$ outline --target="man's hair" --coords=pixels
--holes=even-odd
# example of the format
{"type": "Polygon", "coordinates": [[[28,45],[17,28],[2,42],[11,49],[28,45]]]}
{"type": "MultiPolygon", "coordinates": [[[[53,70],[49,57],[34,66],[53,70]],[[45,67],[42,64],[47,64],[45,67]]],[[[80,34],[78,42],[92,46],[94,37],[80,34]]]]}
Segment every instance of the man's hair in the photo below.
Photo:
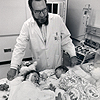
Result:
{"type": "MultiPolygon", "coordinates": [[[[28,0],[28,4],[31,11],[32,11],[33,7],[32,9],[32,2],[35,1],[43,1],[41,0],[28,0]]],[[[46,4],[46,2],[48,1],[44,0],[46,4]]]]}
{"type": "Polygon", "coordinates": [[[31,71],[28,71],[23,75],[24,77],[23,81],[25,81],[27,77],[30,73],[37,73],[39,76],[40,78],[40,73],[34,70],[29,70],[31,71]]]}
{"type": "Polygon", "coordinates": [[[63,69],[64,72],[67,72],[69,70],[66,66],[62,65],[60,66],[58,66],[55,70],[55,72],[58,68],[59,70],[63,69]]]}

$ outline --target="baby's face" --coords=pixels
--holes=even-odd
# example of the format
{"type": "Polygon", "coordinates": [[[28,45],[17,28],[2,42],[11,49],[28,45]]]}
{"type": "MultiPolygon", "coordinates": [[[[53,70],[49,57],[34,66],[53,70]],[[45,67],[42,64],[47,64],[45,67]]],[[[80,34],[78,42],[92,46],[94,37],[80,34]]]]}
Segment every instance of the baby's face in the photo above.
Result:
{"type": "Polygon", "coordinates": [[[31,78],[32,83],[39,83],[39,75],[38,74],[34,72],[31,78]]]}
{"type": "Polygon", "coordinates": [[[59,79],[61,76],[61,74],[64,72],[60,69],[57,69],[55,72],[56,77],[59,79]]]}

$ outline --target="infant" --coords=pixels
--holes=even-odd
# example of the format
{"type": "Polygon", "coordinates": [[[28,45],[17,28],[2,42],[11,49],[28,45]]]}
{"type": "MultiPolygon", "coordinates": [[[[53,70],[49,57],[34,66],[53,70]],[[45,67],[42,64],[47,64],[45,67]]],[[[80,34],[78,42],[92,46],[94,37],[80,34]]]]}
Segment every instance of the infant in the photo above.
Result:
{"type": "Polygon", "coordinates": [[[36,85],[39,85],[39,81],[40,73],[34,70],[31,70],[27,72],[24,74],[24,77],[23,81],[29,81],[36,85]]]}
{"type": "Polygon", "coordinates": [[[13,80],[12,85],[13,85],[12,87],[15,85],[16,87],[16,89],[14,88],[13,87],[10,92],[9,99],[7,100],[55,100],[55,96],[53,91],[49,90],[41,90],[39,87],[39,82],[40,76],[39,72],[38,72],[34,70],[29,70],[31,71],[27,71],[23,76],[19,77],[17,77],[17,78],[13,80]],[[15,83],[18,82],[18,84],[15,83]],[[14,92],[11,91],[15,90],[14,91],[14,92]],[[20,83],[19,81],[20,79],[20,83]]]}
{"type": "Polygon", "coordinates": [[[53,91],[55,91],[56,87],[58,87],[59,79],[63,73],[64,75],[68,70],[68,68],[66,66],[62,65],[60,66],[58,66],[55,70],[53,69],[49,70],[51,69],[43,71],[40,76],[41,77],[40,80],[40,84],[44,86],[42,87],[46,87],[44,89],[49,89],[53,91]],[[44,82],[45,86],[43,84],[44,82]],[[46,85],[47,85],[48,86],[46,86],[46,85]]]}
{"type": "Polygon", "coordinates": [[[40,87],[45,90],[49,90],[54,91],[56,97],[57,95],[58,97],[59,92],[61,95],[61,99],[64,100],[65,100],[65,97],[62,95],[66,92],[64,90],[59,88],[59,82],[61,75],[66,73],[68,70],[69,69],[65,66],[61,65],[62,66],[58,66],[56,69],[52,69],[50,70],[51,69],[43,71],[43,73],[41,73],[41,78],[43,79],[40,79],[40,87]]]}
{"type": "MultiPolygon", "coordinates": [[[[76,74],[74,71],[70,70],[65,66],[61,66],[63,65],[60,66],[55,69],[55,70],[54,74],[48,76],[48,74],[47,76],[45,72],[44,76],[46,76],[45,78],[45,82],[47,82],[48,87],[44,88],[45,89],[49,89],[55,92],[55,95],[59,93],[60,91],[62,100],[100,100],[99,95],[99,91],[98,93],[97,87],[91,84],[90,83],[89,81],[82,77],[76,74]]],[[[96,70],[95,72],[97,72],[96,70]]],[[[96,76],[96,73],[95,74],[96,76]]]]}
{"type": "Polygon", "coordinates": [[[55,70],[51,69],[46,70],[41,73],[41,76],[42,80],[45,80],[49,77],[55,75],[57,79],[59,79],[62,73],[63,74],[64,74],[69,70],[66,66],[62,65],[60,66],[58,66],[55,70]],[[48,73],[49,73],[49,74],[48,75],[48,73]]]}
{"type": "Polygon", "coordinates": [[[62,65],[60,66],[55,69],[55,74],[58,79],[60,78],[62,74],[64,74],[69,70],[66,66],[62,65]]]}

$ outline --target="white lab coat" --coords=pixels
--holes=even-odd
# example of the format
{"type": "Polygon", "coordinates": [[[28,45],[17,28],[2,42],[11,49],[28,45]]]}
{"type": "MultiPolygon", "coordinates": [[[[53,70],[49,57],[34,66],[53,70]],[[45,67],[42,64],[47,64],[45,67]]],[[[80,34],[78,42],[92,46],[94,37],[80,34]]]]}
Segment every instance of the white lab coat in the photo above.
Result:
{"type": "Polygon", "coordinates": [[[68,30],[62,20],[60,16],[56,14],[53,14],[49,13],[49,23],[47,27],[47,34],[46,41],[46,45],[45,45],[40,29],[37,24],[32,17],[26,21],[23,25],[22,29],[18,38],[17,37],[17,42],[14,49],[11,62],[11,67],[14,68],[18,68],[18,65],[20,65],[22,60],[25,53],[25,50],[28,42],[30,43],[30,47],[32,54],[33,61],[37,60],[37,65],[36,69],[39,71],[41,71],[45,69],[55,68],[60,65],[61,65],[62,61],[62,50],[64,50],[68,52],[70,56],[74,56],[76,55],[74,45],[72,44],[72,40],[70,38],[70,34],[68,30]]]}

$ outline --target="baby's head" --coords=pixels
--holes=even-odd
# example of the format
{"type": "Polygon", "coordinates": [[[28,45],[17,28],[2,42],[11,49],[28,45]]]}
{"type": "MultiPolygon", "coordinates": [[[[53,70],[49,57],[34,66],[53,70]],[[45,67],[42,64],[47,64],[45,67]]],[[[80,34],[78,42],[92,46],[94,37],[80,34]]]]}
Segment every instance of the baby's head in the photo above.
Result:
{"type": "Polygon", "coordinates": [[[66,66],[62,65],[58,67],[55,69],[55,74],[58,79],[61,77],[61,74],[65,74],[68,70],[68,68],[66,66]]]}
{"type": "Polygon", "coordinates": [[[24,74],[24,80],[22,81],[28,80],[32,82],[32,83],[36,83],[39,84],[39,80],[40,76],[39,72],[38,72],[34,70],[31,70],[29,71],[24,74]]]}

